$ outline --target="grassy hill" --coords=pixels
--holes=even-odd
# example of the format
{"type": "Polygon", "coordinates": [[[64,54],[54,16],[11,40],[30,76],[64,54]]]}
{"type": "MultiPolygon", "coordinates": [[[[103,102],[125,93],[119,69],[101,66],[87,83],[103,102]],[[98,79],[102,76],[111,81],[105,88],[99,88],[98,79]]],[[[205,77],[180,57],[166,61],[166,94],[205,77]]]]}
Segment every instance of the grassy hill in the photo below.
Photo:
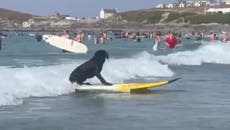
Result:
{"type": "Polygon", "coordinates": [[[158,15],[161,15],[158,13],[162,11],[155,11],[150,9],[148,10],[138,10],[132,11],[122,12],[120,13],[121,17],[129,22],[142,22],[151,17],[153,17],[157,16],[162,17],[158,15]]]}
{"type": "Polygon", "coordinates": [[[0,9],[0,18],[4,20],[8,20],[13,21],[19,23],[23,22],[24,21],[28,20],[28,19],[33,17],[33,15],[25,13],[14,11],[1,8],[0,9]]]}
{"type": "Polygon", "coordinates": [[[185,17],[184,21],[185,20],[187,22],[188,22],[192,24],[200,24],[205,23],[203,24],[212,23],[217,23],[226,24],[230,24],[230,13],[225,14],[219,13],[215,13],[215,14],[199,15],[193,15],[185,17]]]}
{"type": "Polygon", "coordinates": [[[178,8],[174,8],[176,9],[149,9],[145,10],[129,11],[120,13],[121,17],[129,22],[137,22],[147,24],[160,24],[158,23],[166,24],[175,23],[173,24],[183,23],[196,24],[211,23],[230,24],[230,13],[226,14],[219,13],[209,14],[205,14],[203,10],[205,9],[203,8],[182,8],[184,9],[178,8]]]}

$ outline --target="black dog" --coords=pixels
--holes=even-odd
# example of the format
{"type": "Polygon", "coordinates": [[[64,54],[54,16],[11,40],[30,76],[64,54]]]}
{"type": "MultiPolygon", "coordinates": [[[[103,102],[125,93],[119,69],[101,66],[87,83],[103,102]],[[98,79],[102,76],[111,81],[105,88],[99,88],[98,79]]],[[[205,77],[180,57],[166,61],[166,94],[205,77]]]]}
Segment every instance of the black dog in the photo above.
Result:
{"type": "Polygon", "coordinates": [[[112,84],[107,82],[101,75],[100,73],[101,71],[106,58],[108,59],[109,58],[108,53],[104,50],[98,50],[90,60],[82,64],[73,71],[70,76],[69,79],[71,83],[77,82],[80,85],[84,84],[84,81],[89,78],[91,78],[95,76],[100,80],[102,84],[107,85],[112,85],[112,84]]]}

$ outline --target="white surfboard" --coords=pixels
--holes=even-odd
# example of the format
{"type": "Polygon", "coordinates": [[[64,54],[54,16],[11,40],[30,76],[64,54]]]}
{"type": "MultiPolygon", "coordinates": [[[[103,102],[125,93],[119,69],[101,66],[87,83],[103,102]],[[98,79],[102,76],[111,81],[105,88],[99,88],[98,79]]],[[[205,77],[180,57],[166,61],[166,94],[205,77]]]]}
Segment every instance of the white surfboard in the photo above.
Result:
{"type": "Polygon", "coordinates": [[[64,37],[53,35],[43,35],[42,39],[46,42],[53,46],[57,47],[58,48],[66,50],[70,52],[79,53],[87,53],[88,49],[86,45],[82,43],[75,41],[71,39],[68,39],[64,37]]]}

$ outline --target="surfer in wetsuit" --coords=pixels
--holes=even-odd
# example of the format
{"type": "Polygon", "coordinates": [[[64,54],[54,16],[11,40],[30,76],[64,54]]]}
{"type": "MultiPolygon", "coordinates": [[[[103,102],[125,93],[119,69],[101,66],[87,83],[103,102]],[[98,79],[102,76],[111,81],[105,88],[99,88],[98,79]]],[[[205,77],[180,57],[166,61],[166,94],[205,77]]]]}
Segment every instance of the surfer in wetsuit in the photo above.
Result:
{"type": "Polygon", "coordinates": [[[75,83],[75,82],[79,84],[79,85],[86,84],[90,84],[88,83],[84,83],[85,80],[89,78],[93,78],[95,76],[100,80],[102,84],[107,85],[112,85],[112,84],[108,82],[104,79],[100,73],[101,73],[102,68],[105,61],[105,60],[109,58],[108,53],[104,50],[100,50],[96,52],[95,52],[94,56],[89,60],[77,67],[70,75],[69,80],[71,83],[75,83]]]}

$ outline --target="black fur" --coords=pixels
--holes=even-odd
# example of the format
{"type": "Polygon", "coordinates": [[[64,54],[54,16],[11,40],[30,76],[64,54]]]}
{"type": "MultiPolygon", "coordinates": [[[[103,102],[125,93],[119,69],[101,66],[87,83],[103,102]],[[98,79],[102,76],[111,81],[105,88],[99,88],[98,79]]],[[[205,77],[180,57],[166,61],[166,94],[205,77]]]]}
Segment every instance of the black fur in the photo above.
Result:
{"type": "Polygon", "coordinates": [[[101,75],[100,73],[101,73],[102,68],[105,61],[105,59],[107,59],[109,58],[108,53],[104,50],[98,50],[91,59],[77,67],[71,74],[69,78],[70,82],[72,83],[76,82],[80,85],[84,84],[84,81],[89,78],[91,78],[95,76],[100,80],[102,84],[107,85],[112,85],[112,84],[107,82],[101,75]]]}
{"type": "Polygon", "coordinates": [[[37,41],[37,42],[41,42],[42,38],[42,35],[37,34],[36,33],[35,38],[37,41]]]}

